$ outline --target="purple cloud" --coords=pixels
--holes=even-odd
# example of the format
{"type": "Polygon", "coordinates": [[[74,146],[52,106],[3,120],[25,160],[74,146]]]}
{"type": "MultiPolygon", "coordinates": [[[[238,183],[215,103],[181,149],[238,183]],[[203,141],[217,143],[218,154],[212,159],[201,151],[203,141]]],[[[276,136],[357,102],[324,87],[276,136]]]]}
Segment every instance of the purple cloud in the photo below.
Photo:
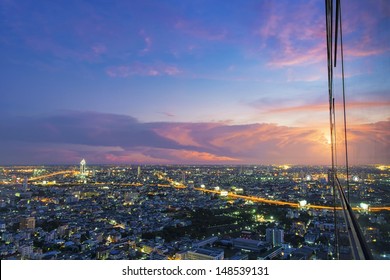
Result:
{"type": "MultiPolygon", "coordinates": [[[[172,122],[158,123],[141,123],[129,116],[88,112],[67,112],[61,114],[37,118],[18,118],[4,117],[0,127],[1,131],[7,131],[0,141],[0,148],[3,164],[10,163],[22,159],[20,163],[55,163],[60,156],[62,162],[67,163],[75,161],[78,157],[85,157],[97,163],[107,163],[111,162],[124,163],[138,162],[149,163],[254,163],[262,164],[283,163],[310,164],[329,164],[329,148],[327,140],[327,129],[318,127],[290,127],[273,124],[257,124],[237,125],[221,123],[176,123],[172,122]]],[[[390,138],[389,133],[390,120],[371,124],[354,125],[351,129],[351,154],[359,152],[359,158],[354,163],[388,163],[390,138]],[[375,162],[370,152],[375,149],[375,162]]]]}
{"type": "Polygon", "coordinates": [[[111,77],[117,77],[124,78],[132,76],[176,76],[183,72],[179,68],[174,65],[168,65],[163,63],[149,64],[139,63],[135,63],[131,65],[112,66],[106,69],[106,74],[111,77]]]}
{"type": "Polygon", "coordinates": [[[139,33],[140,35],[143,39],[145,43],[145,47],[141,50],[141,54],[145,54],[149,52],[151,50],[152,44],[152,38],[146,34],[146,32],[142,29],[139,33]]]}

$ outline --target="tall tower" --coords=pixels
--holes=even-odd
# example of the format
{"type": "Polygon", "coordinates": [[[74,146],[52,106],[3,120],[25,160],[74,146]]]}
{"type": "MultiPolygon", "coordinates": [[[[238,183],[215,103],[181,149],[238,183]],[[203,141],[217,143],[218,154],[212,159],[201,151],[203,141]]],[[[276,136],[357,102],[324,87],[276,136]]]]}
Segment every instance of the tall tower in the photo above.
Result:
{"type": "Polygon", "coordinates": [[[23,186],[23,190],[26,191],[27,191],[28,185],[28,177],[26,176],[24,177],[23,186]]]}
{"type": "Polygon", "coordinates": [[[80,175],[82,176],[86,175],[86,163],[85,159],[82,159],[80,163],[80,175]]]}
{"type": "Polygon", "coordinates": [[[142,167],[138,166],[137,173],[137,178],[139,178],[141,174],[141,168],[142,167]]]}

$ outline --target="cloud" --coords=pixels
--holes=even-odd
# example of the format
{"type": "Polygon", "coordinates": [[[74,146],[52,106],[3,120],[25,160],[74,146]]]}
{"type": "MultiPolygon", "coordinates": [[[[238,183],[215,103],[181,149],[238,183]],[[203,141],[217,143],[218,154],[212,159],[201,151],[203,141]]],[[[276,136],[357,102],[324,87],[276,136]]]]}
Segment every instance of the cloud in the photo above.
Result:
{"type": "Polygon", "coordinates": [[[61,114],[43,117],[29,118],[17,118],[8,120],[0,125],[1,131],[8,131],[7,135],[1,139],[4,141],[23,141],[37,143],[46,143],[69,144],[99,146],[119,146],[124,148],[144,145],[165,148],[171,148],[178,147],[177,143],[160,136],[132,117],[121,115],[97,113],[93,112],[74,112],[70,111],[61,114]],[[23,129],[14,130],[13,127],[23,127],[23,129]]]}
{"type": "MultiPolygon", "coordinates": [[[[325,22],[324,13],[316,1],[293,1],[295,2],[278,1],[276,2],[264,2],[262,9],[267,10],[255,33],[261,38],[262,52],[266,51],[269,58],[267,66],[274,68],[286,68],[300,66],[318,65],[326,61],[325,22]]],[[[383,25],[386,24],[386,13],[390,8],[388,3],[379,5],[372,5],[362,2],[349,1],[343,4],[343,32],[344,50],[345,58],[351,60],[355,60],[360,58],[384,55],[390,51],[388,44],[388,33],[383,32],[383,25]]]]}
{"type": "Polygon", "coordinates": [[[275,67],[281,67],[300,66],[314,64],[319,63],[325,61],[326,57],[326,47],[320,43],[319,45],[308,49],[295,51],[287,51],[282,55],[271,60],[268,64],[268,66],[275,67]]]}
{"type": "MultiPolygon", "coordinates": [[[[269,113],[285,113],[309,111],[328,111],[329,109],[329,104],[327,103],[318,103],[316,104],[307,104],[296,106],[288,107],[284,107],[271,109],[267,112],[269,113]]],[[[384,101],[352,101],[348,102],[346,106],[347,106],[348,109],[356,109],[382,107],[386,107],[390,106],[390,101],[382,100],[384,101]]],[[[338,103],[334,105],[337,107],[341,107],[343,103],[339,102],[338,103]]]]}
{"type": "Polygon", "coordinates": [[[177,162],[187,164],[192,164],[213,163],[232,163],[239,160],[235,158],[225,156],[221,156],[206,152],[202,152],[191,150],[167,149],[150,149],[144,153],[154,158],[165,159],[169,159],[169,162],[177,162]]]}
{"type": "MultiPolygon", "coordinates": [[[[103,163],[159,163],[163,164],[182,163],[227,163],[280,164],[284,163],[307,164],[329,164],[329,148],[326,129],[318,127],[291,127],[274,124],[257,123],[242,125],[236,125],[225,123],[194,123],[156,122],[142,123],[129,116],[91,112],[67,112],[59,114],[30,118],[4,116],[0,125],[0,130],[5,132],[0,141],[0,149],[2,164],[21,163],[27,164],[66,163],[78,162],[80,158],[87,158],[88,162],[103,163]]],[[[353,125],[349,131],[352,155],[356,163],[389,163],[390,120],[370,124],[353,125]]]]}
{"type": "Polygon", "coordinates": [[[100,55],[105,53],[107,51],[107,47],[103,44],[96,44],[92,46],[92,50],[96,55],[100,55]]]}
{"type": "Polygon", "coordinates": [[[389,51],[390,49],[390,48],[372,49],[368,49],[365,47],[359,47],[361,48],[357,48],[346,50],[345,54],[346,56],[359,57],[363,57],[374,56],[382,54],[389,51]]]}
{"type": "Polygon", "coordinates": [[[149,64],[138,63],[134,63],[130,65],[125,65],[113,66],[106,69],[106,74],[111,77],[124,78],[134,76],[176,76],[182,73],[180,69],[174,65],[168,65],[163,63],[149,64]]]}
{"type": "Polygon", "coordinates": [[[154,131],[159,135],[177,142],[182,145],[188,145],[196,147],[201,147],[202,145],[192,136],[199,132],[206,130],[209,126],[208,124],[178,123],[162,123],[155,127],[154,126],[154,131]]]}
{"type": "Polygon", "coordinates": [[[375,123],[354,125],[349,127],[348,132],[348,144],[349,142],[348,150],[352,164],[364,164],[369,163],[373,164],[378,163],[389,163],[390,155],[390,120],[375,123]]]}
{"type": "Polygon", "coordinates": [[[140,34],[144,41],[145,45],[144,49],[141,50],[141,54],[145,54],[149,52],[151,50],[152,44],[152,38],[146,34],[146,32],[142,29],[140,32],[140,34]]]}
{"type": "Polygon", "coordinates": [[[324,37],[325,25],[322,19],[317,16],[320,11],[314,2],[291,2],[278,2],[268,2],[264,3],[263,10],[267,10],[256,32],[260,37],[262,44],[262,49],[268,51],[270,59],[267,65],[271,67],[286,67],[306,65],[319,63],[320,61],[325,60],[326,51],[324,37]]]}
{"type": "Polygon", "coordinates": [[[388,24],[388,12],[390,9],[389,1],[383,1],[374,5],[369,3],[354,1],[349,1],[343,9],[344,14],[343,21],[343,28],[345,48],[345,53],[346,57],[358,58],[376,56],[382,54],[388,53],[390,49],[388,44],[389,38],[388,32],[384,30],[388,24]]]}
{"type": "Polygon", "coordinates": [[[175,117],[176,115],[172,113],[168,112],[157,112],[167,117],[175,117]]]}

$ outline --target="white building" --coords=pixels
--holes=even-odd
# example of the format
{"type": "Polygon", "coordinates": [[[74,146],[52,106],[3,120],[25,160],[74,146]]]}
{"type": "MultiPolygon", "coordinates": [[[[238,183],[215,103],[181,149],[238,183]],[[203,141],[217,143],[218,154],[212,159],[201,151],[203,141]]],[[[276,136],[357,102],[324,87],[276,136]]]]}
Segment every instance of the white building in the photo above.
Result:
{"type": "Polygon", "coordinates": [[[80,163],[80,175],[82,176],[86,175],[86,163],[85,159],[82,159],[80,163]]]}

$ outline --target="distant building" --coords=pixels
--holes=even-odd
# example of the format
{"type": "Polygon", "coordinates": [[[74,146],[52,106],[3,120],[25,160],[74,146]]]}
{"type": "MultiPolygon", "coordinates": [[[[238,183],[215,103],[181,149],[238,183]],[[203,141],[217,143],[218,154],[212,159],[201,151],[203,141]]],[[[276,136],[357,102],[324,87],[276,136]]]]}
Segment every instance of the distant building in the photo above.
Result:
{"type": "Polygon", "coordinates": [[[35,218],[33,217],[23,217],[21,218],[20,219],[20,223],[19,227],[21,230],[26,229],[35,229],[35,218]]]}
{"type": "Polygon", "coordinates": [[[193,247],[201,247],[207,245],[211,245],[218,240],[218,237],[216,236],[212,237],[193,243],[193,247]]]}
{"type": "Polygon", "coordinates": [[[312,248],[308,247],[302,247],[296,250],[292,253],[291,260],[308,260],[313,258],[314,256],[314,251],[312,248]]]}
{"type": "Polygon", "coordinates": [[[186,182],[186,175],[184,171],[182,174],[182,183],[185,184],[186,182]]]}
{"type": "Polygon", "coordinates": [[[267,228],[266,231],[266,241],[274,246],[280,246],[284,241],[284,231],[281,229],[271,228],[267,228]]]}
{"type": "Polygon", "coordinates": [[[258,257],[259,260],[271,260],[279,257],[282,255],[282,251],[283,251],[281,246],[277,246],[273,248],[272,249],[265,252],[258,257]]]}
{"type": "Polygon", "coordinates": [[[29,258],[33,253],[33,248],[32,244],[27,244],[29,245],[23,245],[18,248],[19,253],[21,254],[21,258],[24,259],[29,258]]]}
{"type": "Polygon", "coordinates": [[[163,254],[156,253],[152,253],[149,258],[152,260],[168,260],[168,256],[167,256],[163,254]]]}
{"type": "Polygon", "coordinates": [[[194,249],[187,252],[186,255],[185,259],[188,260],[223,260],[224,258],[224,251],[222,250],[210,248],[196,248],[198,249],[194,249]]]}
{"type": "Polygon", "coordinates": [[[141,175],[141,168],[142,167],[138,166],[137,173],[137,174],[138,179],[141,175]]]}
{"type": "Polygon", "coordinates": [[[86,163],[85,159],[82,159],[80,163],[80,174],[81,176],[85,176],[86,174],[86,163]]]}
{"type": "Polygon", "coordinates": [[[331,184],[332,186],[333,182],[334,175],[331,169],[329,169],[327,173],[327,181],[330,186],[331,184]]]}
{"type": "Polygon", "coordinates": [[[108,258],[109,254],[110,251],[108,247],[99,247],[96,251],[96,259],[100,260],[104,260],[108,258]]]}
{"type": "Polygon", "coordinates": [[[248,255],[246,254],[237,254],[233,256],[229,259],[232,260],[248,260],[248,255]]]}
{"type": "Polygon", "coordinates": [[[259,252],[265,248],[263,242],[259,240],[248,239],[240,238],[237,238],[233,239],[233,244],[235,248],[247,250],[252,251],[259,252]]]}
{"type": "Polygon", "coordinates": [[[310,244],[314,244],[318,237],[319,237],[318,234],[312,233],[307,233],[304,238],[305,238],[305,243],[310,244]]]}
{"type": "Polygon", "coordinates": [[[26,176],[24,177],[23,186],[23,190],[26,191],[27,191],[28,185],[28,177],[26,176]]]}
{"type": "Polygon", "coordinates": [[[240,237],[244,239],[251,239],[253,234],[251,231],[241,231],[241,233],[240,237]]]}
{"type": "Polygon", "coordinates": [[[5,232],[6,230],[6,224],[4,222],[0,222],[0,232],[5,232]]]}

